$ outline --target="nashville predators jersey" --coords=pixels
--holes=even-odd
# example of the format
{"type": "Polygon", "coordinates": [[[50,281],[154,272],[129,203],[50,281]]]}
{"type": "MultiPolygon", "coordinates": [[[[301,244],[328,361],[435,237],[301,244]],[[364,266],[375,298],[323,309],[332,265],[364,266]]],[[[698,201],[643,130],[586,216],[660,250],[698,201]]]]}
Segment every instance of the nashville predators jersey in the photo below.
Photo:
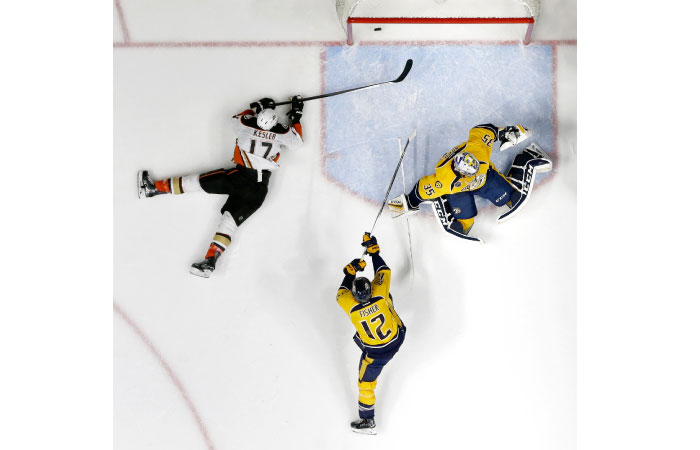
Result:
{"type": "Polygon", "coordinates": [[[461,192],[477,190],[485,184],[487,171],[491,167],[496,170],[490,161],[491,151],[498,135],[498,128],[490,124],[483,124],[472,128],[469,133],[468,140],[458,145],[442,156],[436,165],[435,173],[421,178],[418,183],[420,197],[426,200],[461,192]],[[479,170],[474,175],[465,176],[454,170],[453,161],[457,154],[468,152],[480,162],[479,170]]]}
{"type": "Polygon", "coordinates": [[[260,170],[274,170],[279,167],[277,163],[282,147],[294,149],[302,145],[301,124],[296,124],[292,127],[278,123],[269,130],[263,130],[258,127],[256,118],[250,109],[234,117],[234,132],[238,135],[233,160],[236,164],[260,170]]]}
{"type": "Polygon", "coordinates": [[[375,274],[372,284],[372,296],[368,303],[362,304],[356,301],[352,293],[346,285],[341,285],[337,294],[337,301],[346,313],[356,329],[356,334],[366,347],[370,348],[379,349],[391,343],[398,336],[399,330],[403,327],[403,323],[393,307],[393,301],[389,292],[391,272],[386,266],[382,266],[375,274]]]}

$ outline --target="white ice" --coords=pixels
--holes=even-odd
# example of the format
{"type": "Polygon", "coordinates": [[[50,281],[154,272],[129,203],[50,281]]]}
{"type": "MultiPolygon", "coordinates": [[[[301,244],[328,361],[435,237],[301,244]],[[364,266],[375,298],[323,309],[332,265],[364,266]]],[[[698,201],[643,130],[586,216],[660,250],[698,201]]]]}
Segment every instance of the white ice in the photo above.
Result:
{"type": "MultiPolygon", "coordinates": [[[[194,173],[229,165],[235,140],[229,118],[262,95],[282,99],[296,93],[317,94],[322,86],[323,42],[344,40],[332,2],[264,2],[145,2],[121,1],[130,44],[209,42],[209,46],[114,47],[114,448],[120,450],[161,449],[352,449],[385,448],[574,449],[576,435],[576,43],[556,43],[556,121],[557,167],[517,218],[497,226],[498,209],[483,208],[474,231],[488,243],[475,247],[443,232],[427,213],[410,219],[414,268],[410,264],[406,220],[392,220],[386,212],[375,228],[385,259],[393,270],[392,295],[408,330],[405,344],[379,378],[377,392],[377,437],[354,435],[347,426],[357,415],[357,365],[360,354],[351,339],[353,328],[334,300],[344,264],[360,254],[359,240],[377,215],[377,206],[329,179],[322,169],[322,102],[308,102],[304,110],[304,147],[282,155],[281,170],[273,175],[265,204],[240,228],[237,242],[224,255],[213,277],[205,280],[188,275],[188,265],[202,257],[215,230],[223,197],[197,194],[137,200],[136,171],[148,168],[157,178],[194,173]],[[291,42],[295,45],[240,46],[240,42],[291,42]]],[[[575,2],[548,2],[535,29],[534,40],[575,40],[575,2]]],[[[115,21],[115,44],[126,41],[119,17],[115,21]]]]}

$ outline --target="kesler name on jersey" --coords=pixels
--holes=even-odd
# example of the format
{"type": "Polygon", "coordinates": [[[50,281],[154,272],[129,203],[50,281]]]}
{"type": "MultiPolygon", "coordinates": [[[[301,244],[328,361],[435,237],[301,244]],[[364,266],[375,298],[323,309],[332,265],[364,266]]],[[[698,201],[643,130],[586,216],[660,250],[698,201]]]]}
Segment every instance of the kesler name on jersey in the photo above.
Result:
{"type": "Polygon", "coordinates": [[[276,139],[277,135],[278,134],[274,133],[257,129],[254,129],[253,134],[254,137],[258,137],[263,139],[274,140],[276,139]]]}

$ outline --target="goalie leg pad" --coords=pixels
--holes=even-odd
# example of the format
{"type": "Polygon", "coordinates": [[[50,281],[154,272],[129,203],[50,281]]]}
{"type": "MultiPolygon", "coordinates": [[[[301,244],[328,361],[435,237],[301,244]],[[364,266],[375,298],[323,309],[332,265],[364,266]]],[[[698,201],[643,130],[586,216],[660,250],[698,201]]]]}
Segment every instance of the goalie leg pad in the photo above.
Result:
{"type": "Polygon", "coordinates": [[[552,160],[533,142],[521,153],[516,156],[510,169],[507,178],[515,190],[510,196],[508,204],[510,210],[498,218],[498,223],[501,223],[513,217],[526,203],[534,185],[536,174],[550,171],[552,167],[552,160]]]}
{"type": "MultiPolygon", "coordinates": [[[[444,196],[431,200],[432,206],[438,221],[445,231],[451,234],[466,240],[484,244],[482,240],[475,237],[467,236],[459,222],[455,223],[456,220],[453,214],[453,210],[446,198],[448,196],[444,196]]],[[[464,214],[461,210],[460,215],[464,214]]],[[[475,206],[473,211],[476,211],[475,206]]]]}

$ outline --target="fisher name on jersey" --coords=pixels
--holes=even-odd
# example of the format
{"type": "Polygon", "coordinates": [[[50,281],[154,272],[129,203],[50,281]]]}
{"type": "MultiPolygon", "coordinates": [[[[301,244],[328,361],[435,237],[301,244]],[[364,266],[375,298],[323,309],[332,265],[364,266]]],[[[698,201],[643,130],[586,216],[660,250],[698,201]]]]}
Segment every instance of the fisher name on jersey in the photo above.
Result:
{"type": "Polygon", "coordinates": [[[498,138],[498,128],[491,124],[482,124],[471,129],[467,141],[461,143],[442,156],[436,165],[435,173],[421,178],[417,184],[419,196],[425,200],[437,198],[441,196],[480,189],[485,184],[487,173],[490,168],[497,170],[490,161],[493,144],[498,138]],[[462,152],[467,152],[474,156],[480,163],[479,170],[474,175],[466,176],[456,171],[453,167],[453,159],[462,152]]]}
{"type": "Polygon", "coordinates": [[[269,130],[263,130],[258,127],[256,117],[251,109],[234,116],[234,131],[238,137],[236,143],[233,160],[238,165],[259,170],[275,170],[279,168],[278,162],[281,148],[295,149],[303,144],[302,138],[301,125],[297,124],[291,127],[278,123],[269,130]]]}
{"type": "Polygon", "coordinates": [[[393,300],[389,292],[391,277],[391,271],[379,255],[372,255],[373,263],[375,270],[375,276],[371,283],[372,287],[372,292],[370,300],[364,304],[359,303],[354,297],[351,291],[353,276],[346,276],[337,293],[337,301],[346,313],[356,329],[356,338],[360,339],[366,348],[379,350],[393,342],[399,334],[399,330],[405,327],[393,306],[393,300]]]}

